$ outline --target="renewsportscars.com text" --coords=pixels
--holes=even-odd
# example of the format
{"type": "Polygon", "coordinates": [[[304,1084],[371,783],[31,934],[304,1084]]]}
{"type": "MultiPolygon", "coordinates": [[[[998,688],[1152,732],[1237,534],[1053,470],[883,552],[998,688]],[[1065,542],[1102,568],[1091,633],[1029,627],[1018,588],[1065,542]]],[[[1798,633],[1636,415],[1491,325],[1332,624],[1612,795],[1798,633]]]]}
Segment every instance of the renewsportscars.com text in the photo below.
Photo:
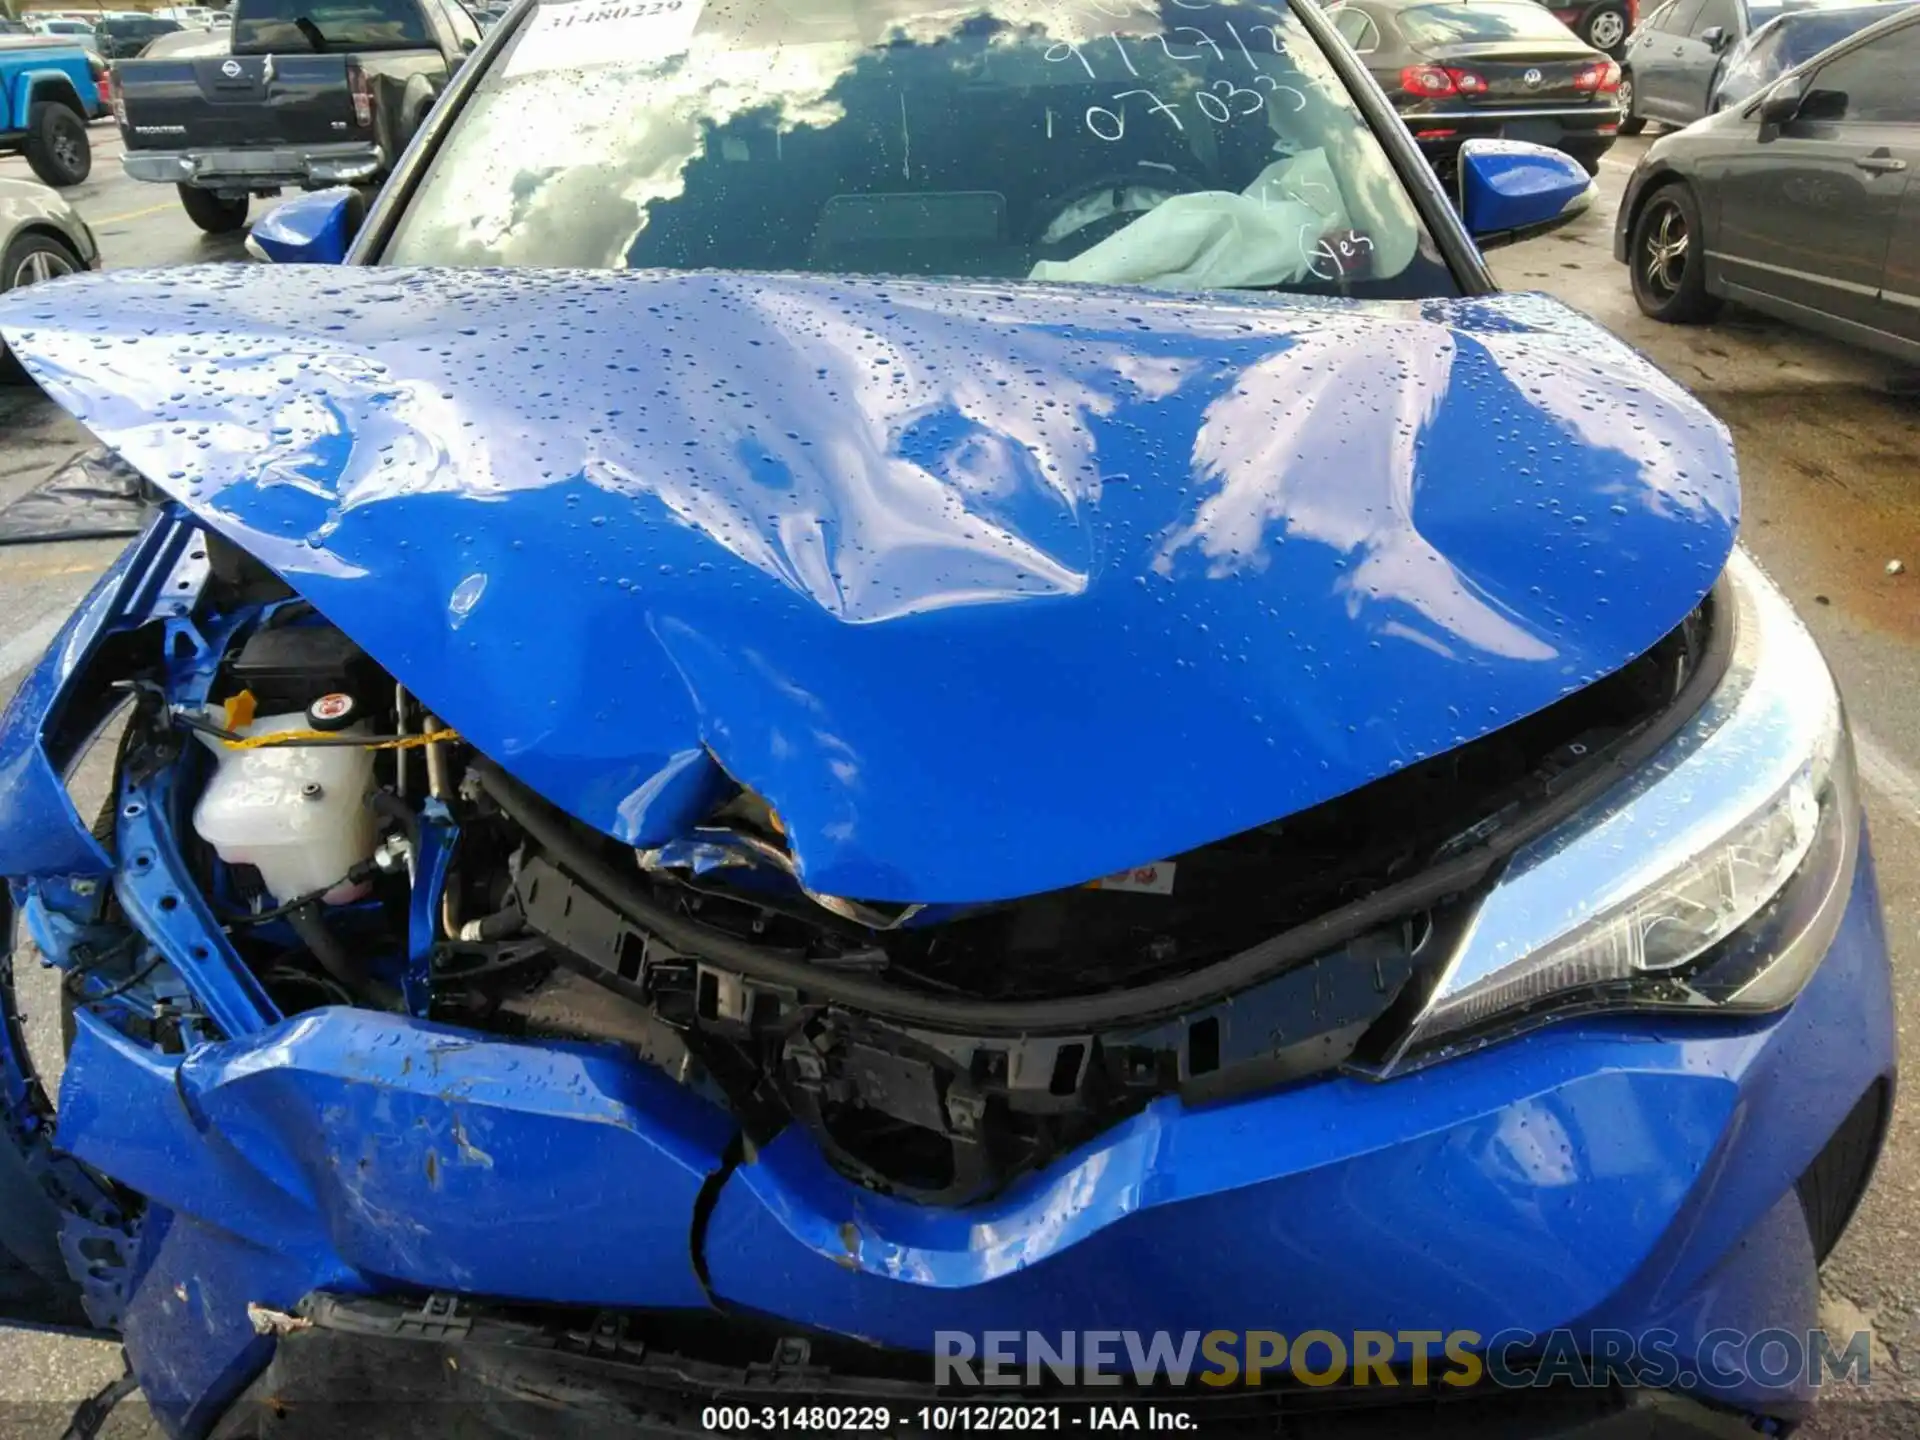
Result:
{"type": "Polygon", "coordinates": [[[1715,1330],[1686,1347],[1677,1331],[1561,1330],[1542,1335],[1514,1329],[1487,1336],[1468,1330],[1307,1331],[1291,1336],[1271,1331],[1147,1332],[1116,1330],[1047,1333],[1033,1331],[935,1332],[934,1383],[941,1386],[1022,1388],[1045,1384],[1082,1385],[1253,1386],[1287,1380],[1312,1386],[1590,1386],[1689,1387],[1702,1383],[1717,1387],[1752,1381],[1771,1387],[1840,1381],[1863,1386],[1871,1382],[1870,1332],[1715,1330]]]}

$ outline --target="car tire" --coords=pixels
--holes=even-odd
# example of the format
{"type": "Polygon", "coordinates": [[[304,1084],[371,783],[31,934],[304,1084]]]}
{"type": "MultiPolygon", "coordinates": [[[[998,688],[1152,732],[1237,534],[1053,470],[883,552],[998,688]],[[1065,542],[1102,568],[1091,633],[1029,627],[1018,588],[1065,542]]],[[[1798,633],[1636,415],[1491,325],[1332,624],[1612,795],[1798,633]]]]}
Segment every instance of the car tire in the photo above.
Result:
{"type": "Polygon", "coordinates": [[[1592,8],[1582,21],[1580,35],[1583,40],[1594,48],[1610,54],[1626,41],[1628,31],[1627,13],[1623,7],[1613,4],[1605,4],[1592,8]]]}
{"type": "Polygon", "coordinates": [[[85,118],[78,111],[59,101],[45,101],[31,105],[24,151],[29,167],[40,180],[57,189],[81,184],[91,172],[91,153],[85,118]]]}
{"type": "Polygon", "coordinates": [[[178,190],[183,208],[196,226],[208,234],[231,234],[246,226],[250,202],[249,197],[243,196],[228,200],[211,191],[187,185],[178,185],[178,190]]]}
{"type": "Polygon", "coordinates": [[[1635,301],[1644,315],[1666,323],[1697,324],[1713,318],[1720,302],[1706,292],[1699,206],[1690,188],[1681,181],[1659,187],[1643,202],[1632,228],[1628,250],[1630,281],[1635,301]]]}
{"type": "Polygon", "coordinates": [[[1647,122],[1633,113],[1634,101],[1634,84],[1631,72],[1623,70],[1618,89],[1618,101],[1622,114],[1617,132],[1620,136],[1629,137],[1641,134],[1647,122]]]}
{"type": "MultiPolygon", "coordinates": [[[[17,238],[0,256],[0,292],[82,271],[86,266],[62,241],[43,233],[30,233],[17,238]]],[[[26,383],[28,378],[25,372],[0,344],[0,383],[26,383]]]]}

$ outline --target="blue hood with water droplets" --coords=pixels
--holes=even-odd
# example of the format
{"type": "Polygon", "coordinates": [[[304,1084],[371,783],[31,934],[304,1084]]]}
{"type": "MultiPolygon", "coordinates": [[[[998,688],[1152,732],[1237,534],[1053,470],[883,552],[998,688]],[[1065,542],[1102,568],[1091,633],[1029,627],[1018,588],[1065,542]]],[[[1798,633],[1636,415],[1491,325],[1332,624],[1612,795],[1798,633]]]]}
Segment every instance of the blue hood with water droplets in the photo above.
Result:
{"type": "Polygon", "coordinates": [[[1537,296],[1365,304],[1259,295],[1194,297],[1085,288],[765,276],[219,266],[82,277],[0,300],[0,332],[46,390],[166,491],[271,566],[476,746],[578,818],[636,845],[681,835],[710,802],[720,769],[771,800],[813,889],[877,901],[982,901],[1076,883],[1286,816],[1533,712],[1645,651],[1701,600],[1730,553],[1738,495],[1725,431],[1672,381],[1584,318],[1537,296]]]}

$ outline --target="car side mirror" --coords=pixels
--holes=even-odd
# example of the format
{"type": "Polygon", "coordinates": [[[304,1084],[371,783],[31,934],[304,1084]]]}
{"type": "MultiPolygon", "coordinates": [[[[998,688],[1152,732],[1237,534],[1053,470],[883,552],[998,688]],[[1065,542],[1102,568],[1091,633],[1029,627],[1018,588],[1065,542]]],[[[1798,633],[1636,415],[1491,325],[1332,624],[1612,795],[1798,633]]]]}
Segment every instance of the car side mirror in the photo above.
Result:
{"type": "Polygon", "coordinates": [[[1761,97],[1757,109],[1763,126],[1780,127],[1790,123],[1799,116],[1805,93],[1801,82],[1794,78],[1776,84],[1761,97]]]}
{"type": "Polygon", "coordinates": [[[347,186],[298,195],[275,208],[254,225],[245,248],[258,259],[277,263],[342,264],[365,216],[366,202],[362,192],[347,186]]]}
{"type": "Polygon", "coordinates": [[[1849,100],[1848,94],[1843,91],[1815,88],[1806,93],[1800,101],[1794,119],[1799,121],[1820,122],[1838,122],[1846,119],[1849,100]]]}
{"type": "Polygon", "coordinates": [[[1526,142],[1477,138],[1463,143],[1458,154],[1459,213],[1482,251],[1556,229],[1585,213],[1592,205],[1598,189],[1581,164],[1559,150],[1526,142]]]}
{"type": "Polygon", "coordinates": [[[1710,26],[1700,33],[1699,38],[1712,50],[1717,52],[1726,46],[1728,37],[1723,27],[1719,26],[1710,26]]]}

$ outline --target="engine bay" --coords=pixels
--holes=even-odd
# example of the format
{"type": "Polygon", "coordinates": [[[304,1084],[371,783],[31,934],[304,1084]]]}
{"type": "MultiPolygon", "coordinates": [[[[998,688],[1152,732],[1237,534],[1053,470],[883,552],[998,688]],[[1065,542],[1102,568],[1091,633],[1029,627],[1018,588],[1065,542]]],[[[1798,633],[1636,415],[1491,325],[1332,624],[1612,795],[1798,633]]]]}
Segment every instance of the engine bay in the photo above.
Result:
{"type": "MultiPolygon", "coordinates": [[[[335,1005],[399,1012],[499,1035],[618,1044],[734,1115],[750,1147],[800,1123],[840,1172],[876,1190],[932,1203],[981,1199],[1164,1096],[1193,1103],[1345,1068],[1360,1074],[1422,988],[1452,926],[1511,849],[1579,785],[1605,784],[1607,759],[1672,711],[1705,654],[1712,600],[1639,660],[1532,716],[1307,811],[1073,887],[982,905],[887,905],[808,889],[770,800],[735,783],[688,835],[638,850],[573,820],[477,751],[307,602],[241,550],[208,535],[208,572],[192,622],[173,627],[163,648],[118,655],[132,709],[119,752],[114,801],[95,834],[117,838],[126,865],[164,869],[208,908],[233,959],[218,987],[219,948],[188,939],[203,984],[177,984],[122,1023],[143,1026],[164,1049],[220,1032],[220,986],[256,987],[283,1016],[335,1005]]],[[[67,977],[76,1004],[112,1005],[155,974],[138,937],[177,920],[165,894],[151,912],[107,914],[93,960],[67,977]]]]}

